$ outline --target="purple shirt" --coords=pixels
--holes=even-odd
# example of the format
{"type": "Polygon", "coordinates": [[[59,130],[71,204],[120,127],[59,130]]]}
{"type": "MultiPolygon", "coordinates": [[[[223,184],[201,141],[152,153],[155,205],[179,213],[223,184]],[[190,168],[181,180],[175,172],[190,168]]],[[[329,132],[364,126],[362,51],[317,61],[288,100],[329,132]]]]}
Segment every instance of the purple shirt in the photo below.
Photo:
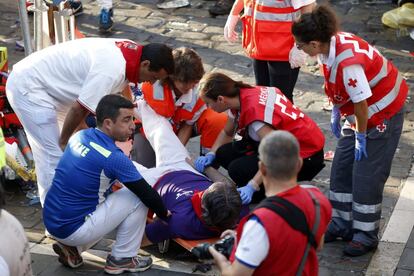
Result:
{"type": "Polygon", "coordinates": [[[157,243],[169,239],[180,238],[192,240],[211,238],[219,235],[219,233],[208,228],[199,220],[193,209],[191,199],[194,193],[206,190],[213,182],[205,177],[189,171],[182,170],[168,173],[161,178],[155,188],[160,195],[167,209],[172,212],[172,216],[168,220],[168,224],[159,220],[147,225],[145,232],[149,240],[153,243],[157,243]]]}

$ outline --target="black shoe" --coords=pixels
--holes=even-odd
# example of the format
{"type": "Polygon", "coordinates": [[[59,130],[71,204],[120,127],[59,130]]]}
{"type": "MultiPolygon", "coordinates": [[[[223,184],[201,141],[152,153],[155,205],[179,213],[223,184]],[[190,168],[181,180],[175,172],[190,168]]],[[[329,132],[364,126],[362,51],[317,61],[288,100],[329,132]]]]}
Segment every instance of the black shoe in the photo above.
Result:
{"type": "Polygon", "coordinates": [[[77,16],[83,13],[83,7],[81,2],[79,1],[70,0],[68,1],[70,8],[71,6],[72,12],[72,14],[75,16],[77,16]]]}
{"type": "Polygon", "coordinates": [[[365,255],[365,254],[375,250],[377,248],[378,244],[372,245],[365,245],[359,242],[355,241],[350,241],[345,247],[343,251],[344,254],[349,256],[353,256],[353,257],[365,255]]]}
{"type": "Polygon", "coordinates": [[[328,243],[333,242],[339,240],[347,241],[351,241],[352,240],[352,236],[342,237],[331,232],[327,230],[325,233],[324,238],[324,243],[328,243]]]}
{"type": "Polygon", "coordinates": [[[214,16],[223,15],[229,14],[234,2],[233,0],[217,0],[216,4],[213,6],[209,8],[209,11],[210,15],[214,16]]]}
{"type": "Polygon", "coordinates": [[[110,9],[102,9],[100,13],[99,20],[99,31],[102,33],[106,33],[111,31],[113,24],[113,10],[112,8],[110,9]]]}

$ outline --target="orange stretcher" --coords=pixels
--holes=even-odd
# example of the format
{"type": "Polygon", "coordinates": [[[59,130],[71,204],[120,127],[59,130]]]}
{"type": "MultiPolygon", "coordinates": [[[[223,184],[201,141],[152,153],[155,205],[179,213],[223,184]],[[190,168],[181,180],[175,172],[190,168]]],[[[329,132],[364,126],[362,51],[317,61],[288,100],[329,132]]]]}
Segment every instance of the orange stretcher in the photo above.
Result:
{"type": "Polygon", "coordinates": [[[174,239],[174,241],[184,248],[189,251],[191,251],[192,248],[200,244],[201,243],[206,243],[206,242],[211,244],[215,243],[220,239],[219,237],[215,237],[215,238],[204,239],[200,240],[186,240],[179,238],[174,239]]]}

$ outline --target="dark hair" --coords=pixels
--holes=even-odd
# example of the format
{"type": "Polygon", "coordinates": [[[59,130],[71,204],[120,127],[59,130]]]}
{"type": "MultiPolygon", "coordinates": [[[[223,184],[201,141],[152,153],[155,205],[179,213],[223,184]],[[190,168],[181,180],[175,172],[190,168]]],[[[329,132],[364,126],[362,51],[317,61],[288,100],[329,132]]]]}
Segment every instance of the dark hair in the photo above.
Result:
{"type": "Polygon", "coordinates": [[[240,93],[240,88],[252,88],[252,86],[241,81],[236,81],[224,74],[220,73],[209,73],[200,81],[199,90],[200,95],[207,97],[213,100],[217,100],[218,96],[237,97],[240,93]]]}
{"type": "Polygon", "coordinates": [[[203,206],[202,218],[207,225],[218,228],[218,230],[223,231],[227,229],[233,229],[236,225],[239,219],[242,204],[241,201],[240,196],[234,184],[219,182],[214,182],[204,193],[202,199],[202,208],[203,206]]]}
{"type": "Polygon", "coordinates": [[[193,81],[199,81],[203,76],[205,72],[203,66],[201,58],[196,51],[190,48],[185,47],[181,47],[173,50],[173,55],[175,67],[174,73],[171,77],[175,80],[186,83],[193,81]]]}
{"type": "Polygon", "coordinates": [[[292,34],[301,42],[308,43],[311,41],[318,41],[324,43],[329,43],[332,36],[336,34],[339,30],[339,23],[336,15],[334,11],[329,6],[325,5],[320,5],[314,9],[311,13],[306,13],[302,15],[299,20],[293,23],[292,28],[292,34]]]}
{"type": "Polygon", "coordinates": [[[163,69],[170,75],[174,73],[174,62],[171,48],[164,44],[158,43],[150,43],[143,46],[141,58],[141,62],[146,60],[150,61],[149,71],[157,72],[163,69]]]}
{"type": "Polygon", "coordinates": [[[98,127],[102,126],[103,122],[106,118],[110,118],[114,123],[119,114],[119,109],[123,108],[130,109],[134,108],[134,104],[129,100],[119,95],[112,94],[105,96],[100,100],[96,109],[96,119],[98,127]]]}

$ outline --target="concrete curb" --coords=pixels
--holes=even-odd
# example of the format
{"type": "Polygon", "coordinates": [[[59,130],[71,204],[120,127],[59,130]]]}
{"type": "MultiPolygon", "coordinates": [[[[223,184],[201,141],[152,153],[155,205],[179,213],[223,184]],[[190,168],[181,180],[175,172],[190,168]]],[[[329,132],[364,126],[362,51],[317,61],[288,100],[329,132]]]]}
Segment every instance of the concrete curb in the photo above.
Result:
{"type": "Polygon", "coordinates": [[[409,238],[414,225],[414,168],[413,164],[410,171],[410,175],[406,180],[397,202],[381,239],[377,250],[373,256],[367,270],[366,275],[393,275],[397,267],[402,254],[409,238]]]}

